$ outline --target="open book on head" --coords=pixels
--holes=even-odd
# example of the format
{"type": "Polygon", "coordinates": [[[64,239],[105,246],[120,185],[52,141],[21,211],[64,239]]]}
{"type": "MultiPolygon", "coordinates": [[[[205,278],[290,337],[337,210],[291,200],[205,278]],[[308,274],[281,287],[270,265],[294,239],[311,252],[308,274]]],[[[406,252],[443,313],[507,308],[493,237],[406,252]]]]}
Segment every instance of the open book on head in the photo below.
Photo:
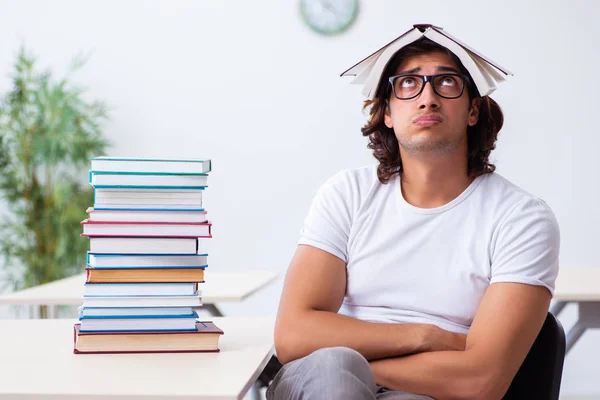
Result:
{"type": "Polygon", "coordinates": [[[439,27],[427,24],[417,24],[412,28],[342,73],[341,76],[354,76],[352,84],[363,84],[362,94],[370,100],[375,98],[381,76],[392,57],[403,47],[425,37],[448,49],[459,58],[463,65],[469,72],[480,95],[486,96],[492,93],[496,88],[496,84],[505,80],[508,75],[513,75],[512,73],[449,34],[439,27]]]}

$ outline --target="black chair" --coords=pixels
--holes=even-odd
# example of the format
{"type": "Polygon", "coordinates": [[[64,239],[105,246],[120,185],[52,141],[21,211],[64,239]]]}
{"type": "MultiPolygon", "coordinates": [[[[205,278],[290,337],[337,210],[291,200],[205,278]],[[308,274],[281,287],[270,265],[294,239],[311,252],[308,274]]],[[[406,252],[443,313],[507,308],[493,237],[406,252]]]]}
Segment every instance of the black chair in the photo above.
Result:
{"type": "MultiPolygon", "coordinates": [[[[536,339],[503,399],[508,400],[558,400],[566,345],[563,327],[553,314],[548,313],[545,321],[536,339]]],[[[258,379],[258,386],[267,387],[282,366],[277,358],[273,356],[258,379]]]]}
{"type": "Polygon", "coordinates": [[[549,312],[542,328],[507,392],[504,399],[509,400],[525,399],[532,400],[559,400],[559,395],[566,345],[564,329],[559,321],[549,312]]]}

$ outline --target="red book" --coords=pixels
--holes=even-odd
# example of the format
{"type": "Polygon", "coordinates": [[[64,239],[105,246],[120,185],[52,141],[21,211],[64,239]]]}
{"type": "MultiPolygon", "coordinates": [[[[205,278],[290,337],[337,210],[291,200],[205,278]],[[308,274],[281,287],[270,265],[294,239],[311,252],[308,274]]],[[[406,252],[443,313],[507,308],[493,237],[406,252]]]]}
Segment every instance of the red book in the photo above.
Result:
{"type": "Polygon", "coordinates": [[[219,352],[218,344],[220,336],[225,333],[210,321],[198,321],[196,325],[197,331],[143,331],[121,332],[80,332],[80,323],[74,324],[74,354],[126,353],[176,353],[199,352],[219,352]]]}
{"type": "Polygon", "coordinates": [[[127,236],[144,237],[190,237],[197,238],[199,237],[208,238],[212,237],[211,232],[212,223],[208,222],[140,222],[112,221],[94,221],[87,219],[81,222],[83,226],[83,231],[82,236],[129,237],[127,236]]]}

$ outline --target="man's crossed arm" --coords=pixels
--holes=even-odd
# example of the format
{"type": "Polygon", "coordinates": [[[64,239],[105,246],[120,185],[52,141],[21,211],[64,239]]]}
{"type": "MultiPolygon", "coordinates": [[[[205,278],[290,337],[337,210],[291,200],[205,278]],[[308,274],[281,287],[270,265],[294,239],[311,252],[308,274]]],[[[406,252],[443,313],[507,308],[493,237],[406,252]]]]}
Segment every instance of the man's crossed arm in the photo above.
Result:
{"type": "Polygon", "coordinates": [[[489,287],[479,307],[467,338],[465,351],[450,351],[428,352],[402,357],[383,359],[370,362],[378,384],[393,390],[400,390],[420,394],[425,394],[439,400],[450,399],[482,399],[489,400],[500,399],[504,396],[533,343],[545,320],[551,297],[547,288],[514,283],[495,283],[489,287]]]}
{"type": "Polygon", "coordinates": [[[344,261],[322,250],[309,246],[299,246],[288,270],[278,312],[275,330],[275,345],[279,360],[284,363],[303,357],[321,348],[342,346],[354,349],[360,353],[368,360],[418,353],[425,351],[465,350],[466,335],[449,332],[430,324],[396,324],[372,323],[337,314],[343,301],[346,288],[346,273],[344,261]]]}
{"type": "Polygon", "coordinates": [[[358,351],[370,362],[378,384],[391,389],[429,395],[437,399],[500,399],[505,393],[544,322],[551,296],[546,288],[513,283],[495,283],[489,287],[479,307],[468,336],[449,332],[429,324],[379,324],[362,321],[337,314],[343,300],[346,288],[346,269],[342,260],[324,251],[308,246],[299,246],[289,268],[278,312],[275,333],[275,345],[279,359],[284,363],[303,357],[318,349],[326,347],[345,346],[358,351]]]}

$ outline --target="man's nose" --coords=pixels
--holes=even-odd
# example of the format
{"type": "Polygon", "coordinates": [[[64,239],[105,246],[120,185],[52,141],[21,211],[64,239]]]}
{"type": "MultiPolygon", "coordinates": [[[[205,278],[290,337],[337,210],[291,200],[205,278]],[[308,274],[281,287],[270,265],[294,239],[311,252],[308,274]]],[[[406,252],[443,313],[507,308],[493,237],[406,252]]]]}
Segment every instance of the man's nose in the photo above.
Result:
{"type": "Polygon", "coordinates": [[[419,105],[419,109],[426,109],[428,108],[435,109],[439,108],[440,104],[440,100],[438,95],[434,92],[432,82],[428,81],[429,82],[425,82],[424,87],[422,93],[418,96],[419,105]]]}

